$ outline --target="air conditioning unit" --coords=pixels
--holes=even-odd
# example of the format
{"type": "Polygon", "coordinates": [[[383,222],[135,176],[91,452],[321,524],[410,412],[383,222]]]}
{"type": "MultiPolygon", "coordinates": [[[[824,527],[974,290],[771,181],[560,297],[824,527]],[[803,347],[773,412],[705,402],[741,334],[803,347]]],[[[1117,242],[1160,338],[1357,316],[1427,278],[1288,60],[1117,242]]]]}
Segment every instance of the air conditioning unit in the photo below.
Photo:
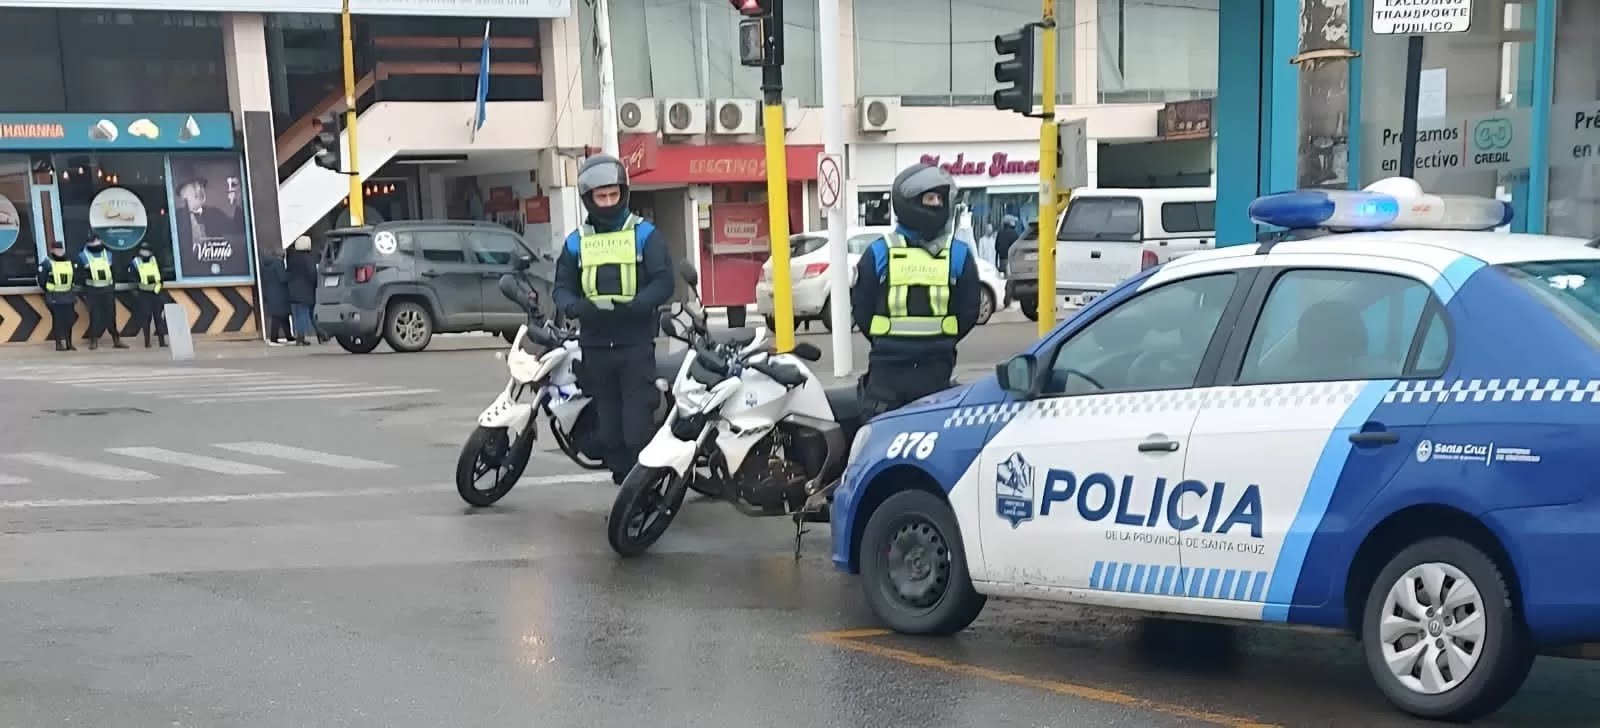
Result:
{"type": "Polygon", "coordinates": [[[859,123],[860,130],[864,132],[885,132],[895,130],[898,113],[901,106],[900,97],[874,96],[860,98],[858,106],[860,116],[859,123]]]}
{"type": "Polygon", "coordinates": [[[759,107],[757,101],[750,99],[715,99],[713,103],[713,133],[720,135],[741,135],[754,134],[758,131],[759,107]]]}
{"type": "Polygon", "coordinates": [[[645,133],[654,134],[659,130],[658,109],[657,99],[651,98],[625,98],[618,101],[618,108],[619,126],[621,131],[627,133],[645,133]]]}
{"type": "Polygon", "coordinates": [[[784,101],[784,123],[786,131],[792,131],[797,129],[803,112],[803,108],[797,98],[786,98],[784,101]]]}
{"type": "Polygon", "coordinates": [[[662,133],[670,135],[700,135],[706,133],[706,104],[703,99],[689,98],[671,98],[662,100],[662,133]]]}

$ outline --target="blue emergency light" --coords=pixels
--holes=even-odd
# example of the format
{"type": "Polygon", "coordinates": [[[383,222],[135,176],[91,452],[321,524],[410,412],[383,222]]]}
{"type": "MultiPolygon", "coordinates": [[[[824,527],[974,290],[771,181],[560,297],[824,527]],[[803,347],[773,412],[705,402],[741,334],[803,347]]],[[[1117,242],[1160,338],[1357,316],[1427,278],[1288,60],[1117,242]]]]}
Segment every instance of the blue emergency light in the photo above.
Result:
{"type": "Polygon", "coordinates": [[[1340,190],[1300,190],[1263,196],[1253,201],[1248,209],[1249,217],[1257,222],[1289,229],[1320,229],[1340,231],[1385,230],[1490,230],[1510,223],[1514,212],[1509,204],[1499,200],[1474,196],[1425,194],[1414,180],[1399,177],[1380,180],[1360,191],[1340,190]]]}

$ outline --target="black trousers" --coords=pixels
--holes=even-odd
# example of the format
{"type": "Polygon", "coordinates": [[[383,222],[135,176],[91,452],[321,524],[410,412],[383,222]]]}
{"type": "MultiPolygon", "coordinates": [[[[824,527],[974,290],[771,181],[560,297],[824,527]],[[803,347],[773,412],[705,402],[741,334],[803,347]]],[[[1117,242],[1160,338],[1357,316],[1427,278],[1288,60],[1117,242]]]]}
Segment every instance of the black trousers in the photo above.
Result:
{"type": "Polygon", "coordinates": [[[84,298],[88,310],[89,320],[87,338],[92,341],[109,333],[113,339],[120,339],[120,331],[116,330],[114,292],[109,286],[101,289],[90,288],[85,291],[84,298]]]}
{"type": "Polygon", "coordinates": [[[639,453],[654,433],[653,410],[660,395],[654,386],[655,352],[653,344],[613,348],[584,347],[579,386],[592,400],[590,405],[596,412],[596,435],[606,439],[602,443],[606,465],[619,485],[635,464],[639,453]]]}
{"type": "Polygon", "coordinates": [[[290,330],[289,316],[269,316],[268,341],[289,341],[293,339],[290,330]]]}
{"type": "Polygon", "coordinates": [[[51,338],[59,344],[64,343],[69,346],[71,345],[72,330],[76,322],[77,317],[74,300],[46,303],[51,317],[51,338]]]}
{"type": "Polygon", "coordinates": [[[159,293],[141,290],[137,290],[135,294],[135,316],[136,332],[142,332],[144,343],[148,346],[151,337],[152,329],[157,337],[164,343],[168,333],[163,311],[164,301],[159,293]]]}
{"type": "Polygon", "coordinates": [[[931,357],[927,360],[869,360],[868,370],[858,383],[865,419],[869,420],[878,415],[898,408],[923,397],[949,388],[954,370],[954,362],[940,357],[931,357]]]}

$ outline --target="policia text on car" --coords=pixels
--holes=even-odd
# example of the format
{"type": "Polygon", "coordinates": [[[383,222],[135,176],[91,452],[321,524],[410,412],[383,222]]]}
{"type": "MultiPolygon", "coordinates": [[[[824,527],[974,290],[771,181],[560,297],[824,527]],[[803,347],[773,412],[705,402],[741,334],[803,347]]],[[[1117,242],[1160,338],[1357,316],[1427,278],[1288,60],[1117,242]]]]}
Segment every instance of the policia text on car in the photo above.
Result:
{"type": "Polygon", "coordinates": [[[979,316],[981,297],[979,275],[968,244],[952,244],[954,217],[951,202],[956,186],[950,175],[934,165],[915,164],[902,171],[893,182],[890,202],[897,221],[895,230],[873,242],[858,263],[851,301],[854,322],[871,344],[868,369],[860,384],[864,408],[868,418],[949,387],[957,358],[956,344],[972,330],[979,316]]]}
{"type": "Polygon", "coordinates": [[[578,173],[578,189],[587,214],[586,223],[568,236],[558,259],[554,295],[558,311],[581,322],[579,342],[583,352],[578,386],[593,397],[598,435],[604,438],[605,461],[615,482],[621,484],[655,429],[652,414],[658,395],[654,383],[655,363],[654,340],[658,327],[657,310],[671,298],[675,285],[667,248],[653,224],[629,212],[629,182],[623,163],[608,154],[586,159],[578,173]]]}

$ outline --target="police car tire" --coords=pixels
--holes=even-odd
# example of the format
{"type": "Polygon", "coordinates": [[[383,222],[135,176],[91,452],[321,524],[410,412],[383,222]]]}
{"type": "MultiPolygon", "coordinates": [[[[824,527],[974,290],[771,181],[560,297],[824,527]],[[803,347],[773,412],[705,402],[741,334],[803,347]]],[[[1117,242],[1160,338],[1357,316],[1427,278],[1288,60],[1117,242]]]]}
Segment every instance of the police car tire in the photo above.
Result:
{"type": "Polygon", "coordinates": [[[1514,696],[1526,679],[1535,657],[1535,650],[1518,614],[1501,568],[1478,547],[1456,538],[1438,537],[1420,541],[1399,552],[1381,571],[1368,592],[1363,614],[1363,653],[1376,683],[1385,696],[1401,710],[1424,719],[1469,722],[1495,712],[1514,696]],[[1445,692],[1433,696],[1416,692],[1399,683],[1385,662],[1381,639],[1377,638],[1388,591],[1410,569],[1423,563],[1446,563],[1460,570],[1472,581],[1481,595],[1487,627],[1482,656],[1465,681],[1445,692]]]}
{"type": "Polygon", "coordinates": [[[874,511],[865,528],[860,549],[863,588],[870,608],[890,629],[903,634],[944,636],[959,632],[976,619],[985,605],[987,597],[977,592],[971,582],[961,535],[954,515],[947,502],[932,494],[918,489],[898,493],[888,498],[874,511]],[[949,576],[943,595],[932,607],[919,610],[904,604],[891,595],[887,559],[889,541],[904,524],[916,520],[924,521],[935,528],[948,549],[950,564],[949,576]]]}

